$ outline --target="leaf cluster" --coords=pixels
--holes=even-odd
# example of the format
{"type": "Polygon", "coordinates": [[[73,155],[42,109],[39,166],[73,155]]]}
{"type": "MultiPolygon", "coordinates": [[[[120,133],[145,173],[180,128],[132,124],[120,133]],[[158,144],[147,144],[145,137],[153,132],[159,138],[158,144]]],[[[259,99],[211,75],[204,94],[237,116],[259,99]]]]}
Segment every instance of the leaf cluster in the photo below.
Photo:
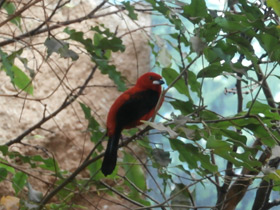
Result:
{"type": "MultiPolygon", "coordinates": [[[[153,69],[161,73],[166,82],[163,94],[165,101],[156,122],[146,122],[146,129],[139,131],[135,129],[124,132],[124,140],[119,146],[124,148],[120,155],[117,169],[109,176],[105,178],[100,171],[101,161],[104,149],[102,142],[105,132],[93,116],[94,110],[84,103],[79,103],[88,123],[87,131],[95,146],[78,168],[74,172],[64,171],[49,153],[47,159],[39,155],[30,156],[10,151],[8,146],[1,146],[0,150],[3,156],[0,163],[0,181],[3,182],[11,176],[12,185],[16,195],[20,197],[26,188],[29,194],[22,206],[41,209],[56,195],[60,202],[48,204],[49,209],[81,208],[71,202],[75,196],[94,189],[94,193],[102,198],[101,194],[117,195],[140,209],[155,208],[190,209],[199,208],[234,209],[238,205],[249,205],[258,210],[260,205],[266,210],[279,205],[277,200],[271,202],[267,193],[271,195],[279,190],[279,155],[277,150],[280,138],[279,123],[279,107],[276,96],[278,91],[280,47],[279,7],[274,0],[267,1],[267,6],[260,1],[253,2],[242,0],[226,5],[221,9],[211,9],[206,0],[172,1],[145,0],[147,7],[139,9],[137,4],[128,1],[116,6],[118,13],[123,11],[132,21],[136,21],[140,12],[149,12],[156,24],[152,30],[150,43],[153,69]],[[7,159],[18,160],[32,168],[51,174],[55,179],[53,183],[44,182],[39,176],[35,178],[52,189],[42,198],[40,193],[27,181],[32,175],[16,166],[9,163],[7,159]],[[250,200],[249,204],[244,201],[244,196],[253,183],[255,198],[250,200]],[[85,168],[89,173],[89,177],[83,178],[77,177],[85,168]],[[140,148],[147,159],[143,159],[133,148],[140,148]],[[135,143],[131,142],[140,139],[135,143]]],[[[110,61],[112,53],[126,51],[121,39],[104,25],[97,25],[90,28],[92,34],[89,38],[85,33],[67,26],[62,32],[68,37],[60,40],[49,29],[48,36],[43,43],[46,53],[45,60],[50,59],[55,53],[73,63],[79,59],[79,54],[73,46],[77,46],[90,57],[95,66],[112,80],[120,91],[126,90],[123,76],[110,61]]],[[[28,65],[28,61],[24,56],[25,47],[9,52],[0,48],[1,67],[15,88],[32,96],[36,90],[33,84],[34,72],[28,65]],[[19,67],[18,62],[25,68],[19,67]]],[[[21,17],[13,2],[5,2],[2,7],[7,13],[7,22],[22,30],[21,17]]],[[[108,2],[104,1],[89,14],[79,21],[93,17],[95,13],[108,2]]],[[[40,123],[20,136],[18,143],[34,130],[41,127],[40,123]]],[[[67,96],[66,102],[73,102],[74,91],[67,96]]],[[[75,97],[81,95],[89,81],[85,81],[85,85],[75,97]]],[[[47,119],[52,119],[58,112],[49,115],[47,119]]],[[[40,31],[41,26],[32,32],[40,31]]],[[[57,9],[62,6],[59,2],[57,9]]]]}

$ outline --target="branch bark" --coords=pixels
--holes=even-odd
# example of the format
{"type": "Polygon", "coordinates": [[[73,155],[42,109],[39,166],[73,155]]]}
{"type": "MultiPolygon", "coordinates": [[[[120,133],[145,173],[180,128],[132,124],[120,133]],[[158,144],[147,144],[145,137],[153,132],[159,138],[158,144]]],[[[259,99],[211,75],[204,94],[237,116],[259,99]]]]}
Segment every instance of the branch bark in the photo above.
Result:
{"type": "Polygon", "coordinates": [[[96,64],[92,69],[88,77],[78,91],[74,96],[72,91],[66,98],[60,107],[55,111],[46,117],[45,116],[38,122],[25,131],[16,138],[6,143],[5,145],[10,146],[13,144],[18,143],[20,143],[23,138],[28,135],[33,131],[39,128],[41,128],[41,126],[49,120],[56,116],[59,113],[75,101],[79,96],[83,94],[83,92],[87,86],[89,82],[92,78],[98,66],[96,64]]]}
{"type": "MultiPolygon", "coordinates": [[[[25,38],[30,37],[44,33],[61,27],[64,26],[70,25],[74,23],[78,23],[88,19],[96,18],[99,16],[94,16],[96,12],[104,6],[107,1],[108,0],[105,0],[97,6],[90,12],[86,15],[82,17],[66,21],[61,22],[57,22],[55,25],[44,27],[46,28],[41,29],[42,27],[51,17],[35,28],[25,33],[8,40],[0,42],[0,47],[2,47],[6,45],[14,43],[25,38]]],[[[112,13],[107,13],[107,15],[111,14],[112,13]]],[[[114,12],[117,12],[121,10],[118,10],[114,12]]],[[[1,24],[0,26],[1,28],[1,24]]]]}
{"type": "MultiPolygon", "coordinates": [[[[244,196],[247,191],[248,187],[249,187],[253,180],[253,176],[251,179],[247,176],[241,176],[234,182],[228,191],[222,209],[227,210],[234,210],[238,204],[244,196]]],[[[267,148],[262,154],[259,159],[259,162],[263,163],[261,164],[265,164],[266,160],[271,156],[271,153],[269,148],[267,148]]],[[[254,171],[249,171],[248,169],[244,168],[241,173],[243,175],[247,175],[254,176],[258,174],[260,172],[261,168],[256,168],[256,170],[254,171]]],[[[253,146],[254,149],[258,144],[259,146],[260,142],[258,141],[257,140],[253,146]]]]}

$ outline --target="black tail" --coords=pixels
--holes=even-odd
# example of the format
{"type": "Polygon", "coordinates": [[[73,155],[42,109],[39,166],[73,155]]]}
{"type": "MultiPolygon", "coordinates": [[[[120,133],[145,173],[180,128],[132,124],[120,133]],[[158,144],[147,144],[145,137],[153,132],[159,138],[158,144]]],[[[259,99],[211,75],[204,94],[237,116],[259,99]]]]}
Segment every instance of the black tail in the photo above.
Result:
{"type": "Polygon", "coordinates": [[[101,169],[102,173],[106,176],[112,173],[115,168],[117,160],[118,142],[119,144],[120,133],[109,138],[103,161],[101,169]]]}

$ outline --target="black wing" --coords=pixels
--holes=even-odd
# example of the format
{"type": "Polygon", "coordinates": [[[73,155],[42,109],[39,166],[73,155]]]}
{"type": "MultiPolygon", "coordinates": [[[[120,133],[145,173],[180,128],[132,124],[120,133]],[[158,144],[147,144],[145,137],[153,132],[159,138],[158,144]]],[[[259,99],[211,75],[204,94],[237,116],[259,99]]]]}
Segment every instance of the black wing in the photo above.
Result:
{"type": "Polygon", "coordinates": [[[146,114],[152,110],[156,105],[158,101],[160,95],[157,91],[149,90],[145,90],[147,91],[142,91],[135,94],[131,96],[131,98],[124,103],[119,109],[116,115],[116,119],[117,125],[115,126],[121,129],[122,129],[127,126],[132,124],[146,114]]]}

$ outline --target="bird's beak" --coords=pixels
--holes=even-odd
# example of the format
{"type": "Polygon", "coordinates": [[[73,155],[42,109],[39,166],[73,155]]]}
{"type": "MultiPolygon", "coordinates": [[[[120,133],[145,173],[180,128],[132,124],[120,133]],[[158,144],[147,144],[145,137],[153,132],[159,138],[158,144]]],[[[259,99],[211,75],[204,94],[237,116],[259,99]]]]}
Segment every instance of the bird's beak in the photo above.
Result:
{"type": "Polygon", "coordinates": [[[164,82],[163,80],[155,80],[154,79],[153,84],[157,85],[161,85],[165,83],[164,82]]]}

